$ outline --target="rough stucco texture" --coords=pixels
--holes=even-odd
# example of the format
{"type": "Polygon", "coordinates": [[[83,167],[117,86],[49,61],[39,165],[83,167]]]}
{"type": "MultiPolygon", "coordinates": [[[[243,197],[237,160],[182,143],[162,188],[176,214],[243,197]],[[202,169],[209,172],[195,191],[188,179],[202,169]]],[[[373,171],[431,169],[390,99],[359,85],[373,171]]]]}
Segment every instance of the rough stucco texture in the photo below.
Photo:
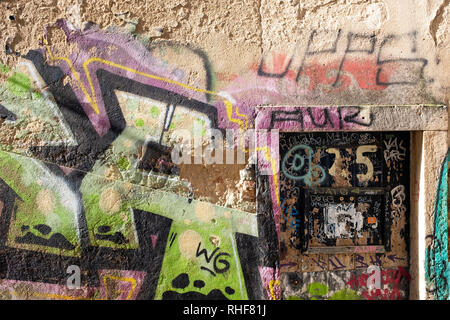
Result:
{"type": "MultiPolygon", "coordinates": [[[[305,254],[284,226],[289,217],[297,236],[306,222],[293,216],[294,201],[283,202],[283,196],[301,189],[279,172],[284,139],[275,134],[270,142],[263,140],[264,130],[341,132],[348,131],[441,131],[426,150],[440,156],[429,167],[438,169],[445,157],[450,79],[449,20],[450,4],[448,0],[329,0],[161,1],[5,0],[0,2],[1,57],[0,63],[0,299],[408,299],[410,255],[408,241],[408,194],[395,192],[407,189],[408,141],[405,135],[377,135],[363,134],[354,147],[313,151],[314,138],[290,147],[309,151],[291,165],[302,172],[302,187],[344,187],[360,189],[379,186],[388,190],[386,211],[401,215],[389,225],[396,234],[383,251],[305,254]],[[370,265],[378,266],[381,276],[379,288],[369,289],[370,265]],[[180,163],[174,159],[184,153],[174,151],[181,146],[198,148],[180,163]],[[335,154],[330,163],[320,159],[335,154]]],[[[448,257],[441,242],[449,238],[442,234],[447,179],[433,169],[431,185],[427,186],[427,216],[428,256],[448,257]],[[432,210],[432,203],[439,203],[439,210],[432,210]],[[439,239],[440,252],[434,247],[439,239]]],[[[449,275],[440,259],[428,272],[429,298],[448,298],[444,286],[449,275]]],[[[367,250],[380,250],[373,239],[367,241],[367,250]]],[[[335,138],[347,140],[344,133],[335,138]]],[[[354,244],[349,238],[341,243],[354,244]]]]}

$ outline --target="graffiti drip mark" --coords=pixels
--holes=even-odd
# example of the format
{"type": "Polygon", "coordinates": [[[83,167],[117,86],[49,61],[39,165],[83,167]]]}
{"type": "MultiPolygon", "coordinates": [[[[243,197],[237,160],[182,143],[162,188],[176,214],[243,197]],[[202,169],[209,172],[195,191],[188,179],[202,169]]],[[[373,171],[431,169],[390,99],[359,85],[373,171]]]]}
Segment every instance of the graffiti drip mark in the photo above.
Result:
{"type": "Polygon", "coordinates": [[[175,108],[175,106],[174,105],[169,103],[166,107],[166,112],[164,118],[164,126],[159,140],[159,144],[162,144],[162,141],[164,133],[168,131],[172,120],[175,108]]]}

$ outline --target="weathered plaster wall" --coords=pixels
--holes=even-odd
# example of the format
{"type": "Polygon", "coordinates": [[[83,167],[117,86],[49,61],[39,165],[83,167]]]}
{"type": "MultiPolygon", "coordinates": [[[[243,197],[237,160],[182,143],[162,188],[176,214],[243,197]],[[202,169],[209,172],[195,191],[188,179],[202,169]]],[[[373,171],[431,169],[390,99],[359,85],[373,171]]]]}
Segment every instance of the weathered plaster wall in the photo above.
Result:
{"type": "MultiPolygon", "coordinates": [[[[263,140],[260,130],[276,128],[291,131],[431,131],[425,153],[437,155],[426,164],[427,252],[427,298],[448,298],[446,262],[448,258],[445,227],[447,182],[444,167],[447,144],[450,51],[448,38],[450,4],[448,0],[333,0],[185,1],[115,1],[22,0],[0,2],[2,39],[0,62],[0,298],[107,299],[224,298],[235,299],[326,298],[408,298],[409,264],[416,252],[408,252],[402,240],[398,257],[390,253],[370,256],[382,260],[383,292],[367,293],[368,269],[354,266],[370,264],[349,254],[344,258],[347,267],[332,271],[336,255],[324,255],[326,268],[282,266],[284,250],[290,244],[279,224],[284,219],[280,192],[283,180],[278,171],[280,160],[278,135],[269,143],[263,140]],[[175,164],[171,151],[188,133],[198,138],[204,149],[193,155],[191,163],[175,164]],[[218,147],[225,145],[236,153],[244,149],[244,161],[230,163],[206,163],[208,152],[222,160],[218,147]],[[78,289],[67,287],[77,274],[66,273],[70,266],[79,267],[81,282],[78,289]],[[255,150],[238,137],[245,132],[258,137],[255,150]],[[220,129],[212,144],[209,129],[220,129]],[[224,141],[231,128],[236,137],[224,141]],[[258,153],[258,161],[252,162],[252,150],[258,153]]],[[[309,261],[318,261],[318,255],[311,255],[309,261]]]]}

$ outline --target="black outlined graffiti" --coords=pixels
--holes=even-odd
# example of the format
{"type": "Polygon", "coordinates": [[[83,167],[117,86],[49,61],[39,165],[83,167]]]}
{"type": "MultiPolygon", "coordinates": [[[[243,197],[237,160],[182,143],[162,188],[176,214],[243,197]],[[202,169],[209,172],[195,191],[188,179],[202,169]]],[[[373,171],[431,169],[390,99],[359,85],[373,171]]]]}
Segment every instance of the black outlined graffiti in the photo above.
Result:
{"type": "MultiPolygon", "coordinates": [[[[305,65],[306,58],[309,56],[313,56],[322,54],[327,53],[335,53],[337,49],[337,46],[341,36],[342,30],[340,29],[334,32],[333,33],[334,41],[330,48],[326,48],[318,50],[311,50],[311,47],[314,41],[314,37],[316,36],[318,32],[317,30],[313,30],[310,35],[304,56],[303,57],[301,64],[298,70],[297,75],[295,80],[298,82],[300,78],[302,72],[305,65]]],[[[325,33],[329,33],[326,30],[325,33]]]]}
{"type": "Polygon", "coordinates": [[[355,34],[351,32],[350,31],[347,35],[347,46],[342,59],[340,63],[338,71],[335,82],[334,81],[333,86],[336,86],[339,81],[340,76],[347,54],[352,53],[362,53],[371,54],[374,52],[375,48],[376,40],[376,36],[374,35],[355,34]],[[362,39],[368,41],[368,48],[363,48],[355,47],[357,48],[352,47],[352,42],[356,39],[362,39]]]}
{"type": "Polygon", "coordinates": [[[214,276],[217,274],[223,273],[227,271],[230,267],[230,263],[226,260],[224,258],[220,259],[219,258],[219,257],[224,256],[229,256],[231,255],[225,252],[220,252],[220,247],[216,247],[210,254],[208,257],[208,250],[205,248],[201,249],[202,244],[203,243],[199,242],[196,252],[196,256],[197,258],[203,255],[204,259],[208,265],[212,260],[213,262],[213,267],[214,271],[206,267],[202,266],[201,269],[204,270],[208,271],[210,273],[214,276]],[[223,265],[223,267],[219,267],[219,263],[223,265]]]}
{"type": "Polygon", "coordinates": [[[359,106],[340,106],[338,107],[320,107],[315,108],[309,107],[299,108],[293,111],[277,110],[271,111],[271,117],[269,129],[275,128],[275,123],[292,122],[296,122],[300,124],[300,130],[304,130],[306,123],[313,129],[329,128],[343,130],[348,124],[354,124],[365,127],[370,127],[374,121],[375,117],[373,113],[369,111],[369,119],[362,115],[363,108],[359,106]]]}
{"type": "Polygon", "coordinates": [[[383,58],[383,51],[384,47],[396,40],[404,38],[409,38],[411,42],[410,52],[414,54],[417,50],[417,32],[416,31],[404,34],[396,35],[391,34],[386,36],[381,43],[380,46],[377,58],[377,64],[380,68],[377,70],[376,81],[377,85],[416,85],[421,81],[425,80],[424,75],[424,68],[428,65],[428,60],[424,58],[383,58]],[[419,75],[417,79],[412,81],[401,80],[385,82],[380,80],[382,72],[384,67],[389,68],[390,63],[396,64],[400,63],[404,63],[409,66],[413,65],[417,63],[421,65],[418,73],[419,75]]]}
{"type": "MultiPolygon", "coordinates": [[[[348,60],[348,56],[354,54],[359,54],[358,57],[362,56],[376,59],[375,68],[366,69],[373,74],[371,74],[375,80],[375,85],[380,86],[405,85],[414,86],[424,81],[432,83],[433,79],[426,80],[424,74],[425,68],[428,64],[428,59],[421,57],[417,57],[417,40],[418,33],[416,31],[400,34],[390,34],[380,39],[374,34],[356,33],[350,31],[347,33],[346,42],[346,48],[343,53],[338,66],[331,68],[336,71],[336,75],[334,79],[331,83],[332,87],[337,87],[340,82],[344,64],[348,60]],[[405,52],[401,51],[396,57],[385,57],[385,52],[390,46],[396,48],[402,48],[400,41],[409,41],[409,52],[405,52]],[[408,74],[402,78],[401,74],[407,70],[396,71],[396,80],[386,80],[390,74],[393,65],[395,67],[403,65],[409,68],[419,65],[418,72],[409,70],[408,74]],[[416,57],[406,57],[408,53],[416,55],[416,57]]],[[[298,69],[296,73],[295,81],[298,82],[303,74],[306,67],[308,58],[319,56],[322,54],[338,54],[338,44],[341,40],[342,36],[342,29],[338,30],[314,30],[310,33],[305,50],[298,69]],[[319,35],[323,35],[332,40],[328,47],[321,48],[314,42],[319,35]]],[[[293,64],[295,53],[289,59],[283,71],[276,73],[272,73],[265,70],[265,60],[262,58],[257,71],[258,76],[281,79],[287,76],[293,64]]],[[[369,79],[369,74],[365,76],[369,79]]]]}

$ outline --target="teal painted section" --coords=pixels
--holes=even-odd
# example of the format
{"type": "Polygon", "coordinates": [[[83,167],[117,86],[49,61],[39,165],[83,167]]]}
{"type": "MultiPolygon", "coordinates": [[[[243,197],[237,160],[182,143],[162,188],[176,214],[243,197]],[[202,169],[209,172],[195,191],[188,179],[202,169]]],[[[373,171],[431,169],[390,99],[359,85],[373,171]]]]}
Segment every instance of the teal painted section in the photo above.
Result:
{"type": "Polygon", "coordinates": [[[425,268],[427,291],[431,293],[436,300],[449,300],[449,291],[450,271],[448,265],[448,239],[447,228],[448,210],[447,206],[448,184],[448,175],[449,151],[443,162],[440,174],[436,196],[434,212],[434,227],[433,235],[431,235],[432,241],[430,246],[426,248],[425,268]]]}

